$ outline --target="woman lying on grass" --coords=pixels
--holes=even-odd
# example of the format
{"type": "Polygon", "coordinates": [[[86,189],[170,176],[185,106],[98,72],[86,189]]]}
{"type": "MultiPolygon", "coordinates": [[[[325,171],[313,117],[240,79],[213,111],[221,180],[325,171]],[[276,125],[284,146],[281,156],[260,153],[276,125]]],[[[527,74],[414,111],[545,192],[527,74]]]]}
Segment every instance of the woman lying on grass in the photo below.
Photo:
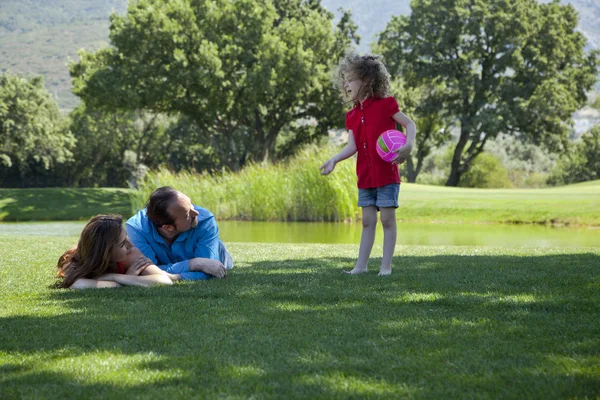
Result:
{"type": "Polygon", "coordinates": [[[117,215],[97,215],[88,222],[82,232],[77,246],[65,252],[59,259],[57,264],[60,281],[57,286],[63,288],[81,289],[94,288],[110,288],[124,286],[150,286],[158,284],[172,285],[170,274],[161,270],[147,258],[130,242],[122,225],[122,217],[117,215]]]}

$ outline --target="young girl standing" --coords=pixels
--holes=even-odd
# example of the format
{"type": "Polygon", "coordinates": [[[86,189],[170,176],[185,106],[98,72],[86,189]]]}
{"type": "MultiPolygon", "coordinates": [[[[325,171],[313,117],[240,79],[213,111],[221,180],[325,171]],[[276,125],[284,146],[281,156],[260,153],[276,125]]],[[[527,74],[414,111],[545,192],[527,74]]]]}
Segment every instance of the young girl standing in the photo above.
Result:
{"type": "Polygon", "coordinates": [[[400,111],[396,99],[388,96],[389,86],[389,74],[378,56],[368,55],[361,56],[351,51],[340,62],[337,77],[338,83],[344,95],[355,105],[346,115],[346,127],[349,132],[347,145],[338,153],[325,162],[320,168],[323,175],[331,173],[337,163],[352,156],[358,152],[356,169],[358,180],[358,206],[362,208],[362,232],[358,258],[353,270],[344,272],[351,274],[367,273],[367,266],[374,241],[377,221],[377,212],[379,211],[384,234],[383,256],[379,276],[390,275],[397,232],[395,210],[398,206],[398,199],[400,187],[400,179],[397,164],[403,163],[410,154],[415,142],[416,126],[412,120],[400,111]],[[396,129],[396,122],[406,128],[407,138],[406,144],[396,151],[397,155],[391,164],[383,161],[376,152],[376,142],[381,133],[390,129],[396,129]]]}

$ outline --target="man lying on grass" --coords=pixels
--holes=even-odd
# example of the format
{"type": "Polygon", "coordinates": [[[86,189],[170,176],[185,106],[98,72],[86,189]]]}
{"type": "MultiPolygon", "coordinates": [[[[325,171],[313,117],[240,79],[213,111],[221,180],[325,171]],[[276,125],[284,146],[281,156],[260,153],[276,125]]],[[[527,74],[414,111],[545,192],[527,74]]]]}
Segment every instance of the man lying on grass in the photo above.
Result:
{"type": "Polygon", "coordinates": [[[193,204],[188,196],[170,187],[162,187],[155,190],[150,196],[146,207],[128,220],[126,224],[127,233],[133,244],[147,257],[161,269],[183,280],[204,280],[212,278],[225,278],[228,270],[233,269],[233,259],[220,238],[217,224],[214,215],[208,210],[193,204]]]}
{"type": "Polygon", "coordinates": [[[56,283],[58,287],[78,289],[97,288],[111,288],[123,286],[150,286],[158,284],[170,285],[174,277],[160,269],[141,253],[129,240],[125,231],[122,218],[116,215],[99,215],[92,218],[83,229],[77,246],[67,251],[59,258],[57,266],[60,281],[56,283]]]}

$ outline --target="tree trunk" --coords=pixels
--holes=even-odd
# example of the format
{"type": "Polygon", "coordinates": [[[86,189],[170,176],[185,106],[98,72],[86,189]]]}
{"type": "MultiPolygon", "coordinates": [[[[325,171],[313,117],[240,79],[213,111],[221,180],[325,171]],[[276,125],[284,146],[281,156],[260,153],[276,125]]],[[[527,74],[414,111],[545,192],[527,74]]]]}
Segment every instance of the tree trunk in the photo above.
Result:
{"type": "Polygon", "coordinates": [[[463,121],[461,124],[461,133],[459,141],[456,145],[451,164],[451,171],[445,186],[451,186],[455,187],[458,186],[463,170],[461,163],[461,159],[463,151],[466,146],[469,135],[469,133],[463,121]]]}
{"type": "Polygon", "coordinates": [[[453,167],[452,165],[450,174],[445,186],[450,186],[455,187],[459,185],[461,175],[457,168],[453,167]]]}
{"type": "Polygon", "coordinates": [[[417,174],[413,164],[412,157],[409,156],[406,160],[406,165],[407,179],[409,183],[415,183],[416,181],[417,174]]]}

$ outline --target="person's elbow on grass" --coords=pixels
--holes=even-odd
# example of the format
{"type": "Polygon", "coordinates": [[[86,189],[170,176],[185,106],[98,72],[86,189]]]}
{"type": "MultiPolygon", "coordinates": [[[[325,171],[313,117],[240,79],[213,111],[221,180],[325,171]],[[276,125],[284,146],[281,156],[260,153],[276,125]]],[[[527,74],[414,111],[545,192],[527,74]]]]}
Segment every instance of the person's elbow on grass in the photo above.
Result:
{"type": "Polygon", "coordinates": [[[78,290],[89,289],[114,288],[123,286],[117,282],[111,281],[98,280],[88,279],[77,279],[68,289],[74,289],[78,290]]]}
{"type": "Polygon", "coordinates": [[[166,274],[160,274],[159,276],[158,274],[156,280],[157,278],[156,284],[172,285],[173,284],[173,280],[166,274]]]}

